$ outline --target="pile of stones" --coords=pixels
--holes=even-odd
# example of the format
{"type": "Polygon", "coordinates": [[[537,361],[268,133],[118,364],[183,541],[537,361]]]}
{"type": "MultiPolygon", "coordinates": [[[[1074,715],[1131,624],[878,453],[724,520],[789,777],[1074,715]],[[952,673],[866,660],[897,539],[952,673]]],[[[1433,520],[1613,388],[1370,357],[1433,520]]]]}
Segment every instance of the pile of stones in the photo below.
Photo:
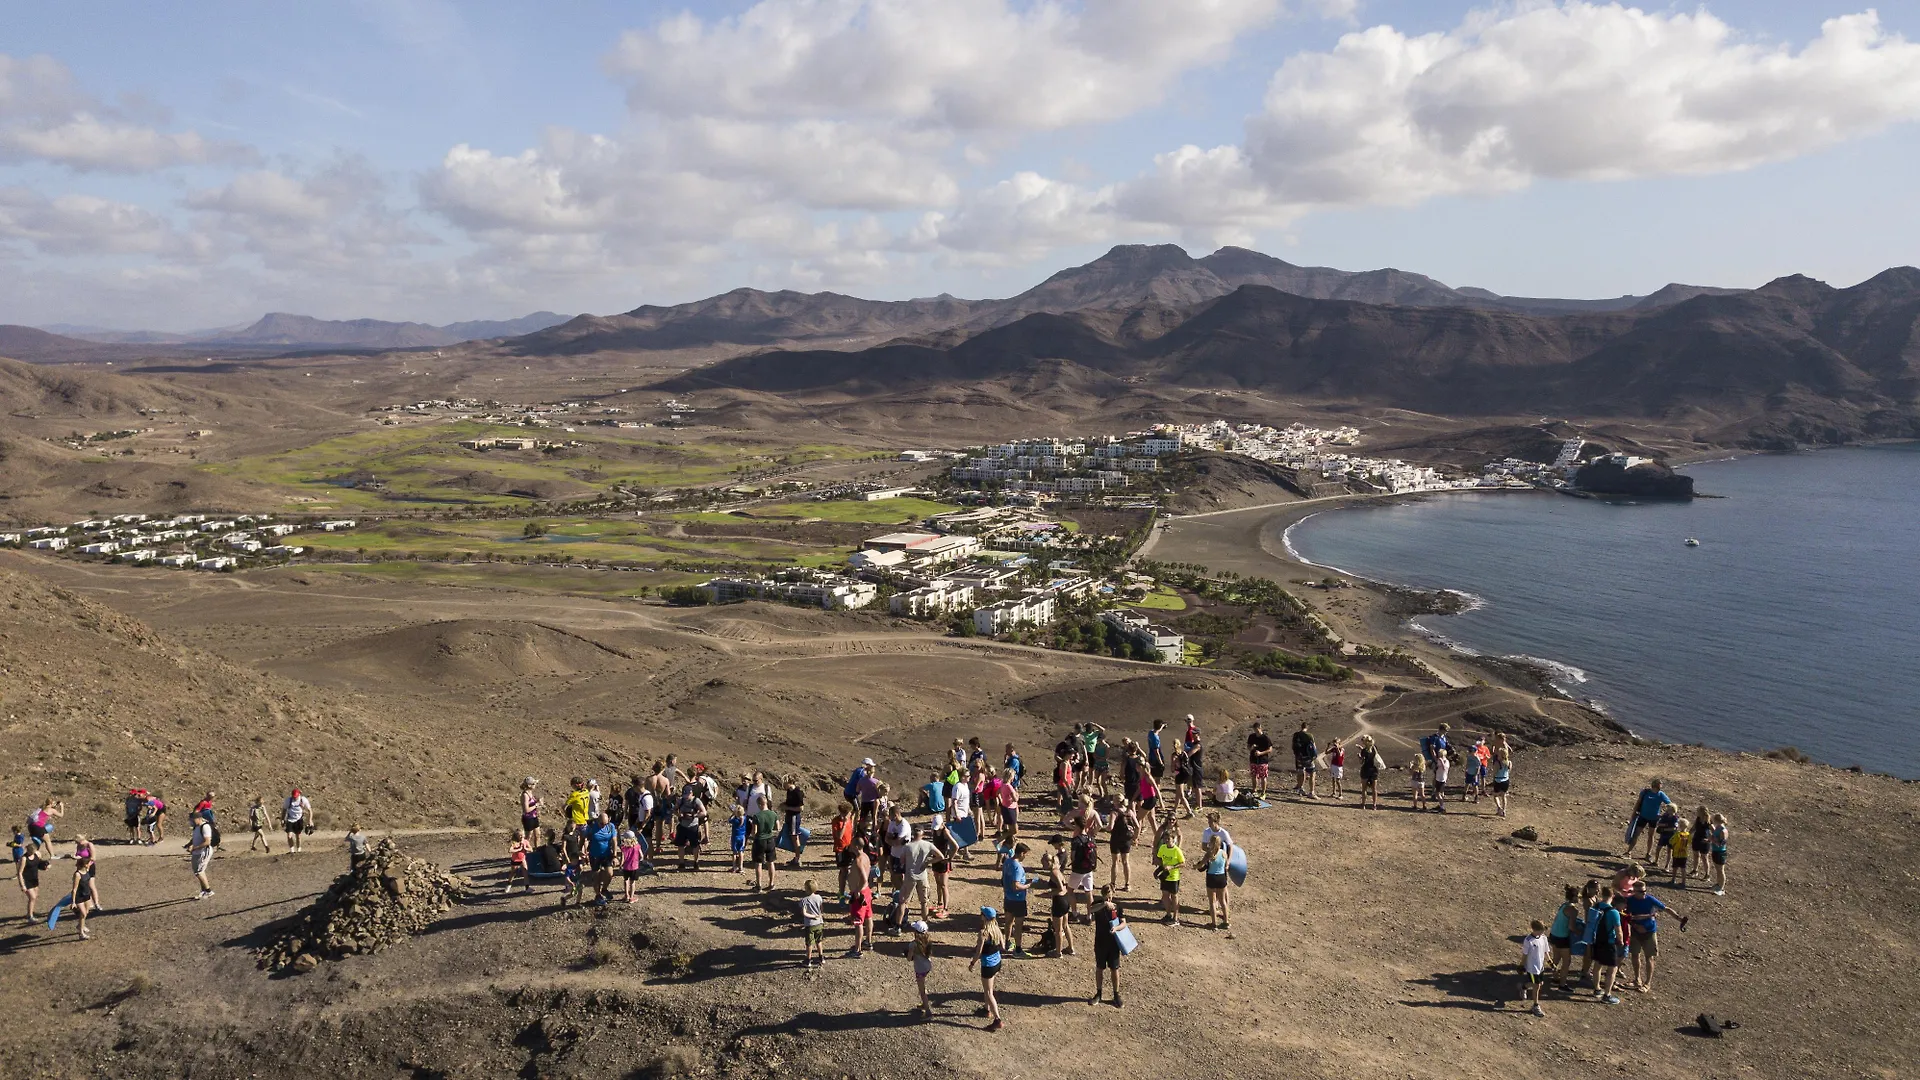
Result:
{"type": "Polygon", "coordinates": [[[270,971],[310,971],[323,960],[375,951],[423,930],[463,899],[469,883],[428,861],[404,856],[390,837],[382,839],[353,869],[340,877],[324,895],[287,925],[271,944],[259,951],[259,966],[270,971]]]}

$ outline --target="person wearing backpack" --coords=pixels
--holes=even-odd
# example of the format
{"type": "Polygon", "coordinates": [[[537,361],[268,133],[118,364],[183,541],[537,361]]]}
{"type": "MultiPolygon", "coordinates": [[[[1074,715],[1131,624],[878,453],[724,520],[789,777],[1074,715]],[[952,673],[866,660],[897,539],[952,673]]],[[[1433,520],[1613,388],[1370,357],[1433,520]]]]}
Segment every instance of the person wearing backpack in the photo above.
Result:
{"type": "Polygon", "coordinates": [[[1361,784],[1361,804],[1364,809],[1379,810],[1378,784],[1381,776],[1386,769],[1386,764],[1371,735],[1362,735],[1358,743],[1359,773],[1361,784]]]}
{"type": "Polygon", "coordinates": [[[300,789],[294,788],[284,803],[282,817],[289,853],[301,853],[301,837],[311,824],[312,805],[310,799],[304,795],[300,789]]]}
{"type": "Polygon", "coordinates": [[[1615,905],[1614,890],[1604,885],[1600,890],[1598,901],[1589,914],[1589,924],[1592,931],[1592,941],[1589,951],[1595,970],[1595,992],[1606,1005],[1619,1005],[1621,1000],[1614,993],[1620,962],[1626,946],[1625,930],[1621,912],[1615,905]]]}
{"type": "Polygon", "coordinates": [[[1447,735],[1451,725],[1443,722],[1438,725],[1436,731],[1421,740],[1422,755],[1430,765],[1434,776],[1433,793],[1436,812],[1445,813],[1444,791],[1451,758],[1451,747],[1447,735]]]}
{"type": "Polygon", "coordinates": [[[218,844],[218,839],[211,810],[206,810],[196,815],[195,825],[189,845],[191,870],[200,889],[195,899],[202,900],[212,897],[214,893],[208,874],[213,853],[218,844]]]}
{"type": "Polygon", "coordinates": [[[1083,825],[1082,829],[1069,840],[1068,878],[1069,898],[1068,919],[1070,923],[1074,908],[1084,906],[1090,919],[1093,906],[1094,878],[1098,868],[1098,861],[1096,833],[1100,820],[1095,816],[1083,825]]]}
{"type": "Polygon", "coordinates": [[[1303,719],[1292,739],[1292,748],[1296,778],[1295,794],[1317,800],[1317,778],[1315,770],[1315,759],[1318,754],[1316,742],[1309,729],[1309,723],[1303,719]]]}
{"type": "Polygon", "coordinates": [[[248,809],[249,826],[252,834],[249,847],[249,853],[259,848],[271,856],[270,842],[266,831],[269,824],[269,815],[264,805],[264,797],[256,793],[253,797],[248,809]]]}

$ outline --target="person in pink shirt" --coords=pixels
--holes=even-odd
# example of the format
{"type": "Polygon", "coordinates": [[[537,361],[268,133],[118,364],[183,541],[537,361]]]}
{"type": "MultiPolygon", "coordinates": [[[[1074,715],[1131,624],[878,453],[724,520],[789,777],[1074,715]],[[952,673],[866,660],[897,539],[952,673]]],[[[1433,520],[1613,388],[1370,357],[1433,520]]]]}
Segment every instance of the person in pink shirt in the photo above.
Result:
{"type": "Polygon", "coordinates": [[[1002,783],[998,775],[977,766],[974,772],[974,782],[975,806],[983,818],[983,827],[996,830],[999,828],[999,794],[1002,783]]]}
{"type": "Polygon", "coordinates": [[[1016,837],[1019,820],[1019,799],[1018,792],[1013,783],[1013,774],[1009,771],[999,782],[997,790],[997,799],[1002,827],[1007,843],[1011,844],[1016,837]]]}

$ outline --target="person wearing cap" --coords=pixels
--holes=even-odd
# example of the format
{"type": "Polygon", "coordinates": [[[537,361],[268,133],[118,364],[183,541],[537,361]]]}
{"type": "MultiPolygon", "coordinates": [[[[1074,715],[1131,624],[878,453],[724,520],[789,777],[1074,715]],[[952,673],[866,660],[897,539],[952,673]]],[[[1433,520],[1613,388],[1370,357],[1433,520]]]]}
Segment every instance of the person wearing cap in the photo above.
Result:
{"type": "Polygon", "coordinates": [[[992,906],[983,906],[980,911],[981,924],[975,950],[969,962],[969,970],[978,965],[983,987],[983,1005],[977,1014],[989,1019],[988,1031],[1000,1031],[1003,1027],[995,992],[995,979],[1001,967],[1006,940],[998,924],[998,913],[992,906]]]}
{"type": "Polygon", "coordinates": [[[520,799],[522,808],[521,825],[523,831],[529,836],[537,836],[540,826],[539,813],[542,806],[542,800],[535,790],[539,781],[531,775],[523,779],[520,792],[520,799]]]}
{"type": "Polygon", "coordinates": [[[284,804],[282,817],[289,853],[301,853],[301,835],[311,827],[312,805],[310,799],[304,795],[300,789],[294,788],[284,804]]]}
{"type": "Polygon", "coordinates": [[[927,979],[931,972],[934,948],[929,925],[925,920],[916,920],[909,926],[915,936],[908,949],[908,956],[912,963],[920,1000],[919,1012],[923,1021],[930,1021],[932,1013],[931,1004],[927,988],[927,979]]]}

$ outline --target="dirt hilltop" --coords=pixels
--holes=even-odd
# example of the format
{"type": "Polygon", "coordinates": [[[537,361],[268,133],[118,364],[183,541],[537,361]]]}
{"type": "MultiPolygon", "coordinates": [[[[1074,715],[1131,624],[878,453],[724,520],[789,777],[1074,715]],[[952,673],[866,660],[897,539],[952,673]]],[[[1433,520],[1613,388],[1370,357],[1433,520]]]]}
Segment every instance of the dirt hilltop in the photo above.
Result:
{"type": "MultiPolygon", "coordinates": [[[[120,570],[109,578],[29,556],[0,556],[0,708],[12,746],[0,783],[16,813],[49,792],[69,800],[59,834],[119,835],[116,793],[124,783],[166,784],[171,802],[215,787],[228,832],[211,899],[197,903],[182,851],[101,845],[105,912],[88,942],[14,921],[0,932],[0,1008],[15,1020],[0,1037],[0,1075],[23,1076],[1087,1077],[1170,1068],[1218,1077],[1903,1076],[1920,1056],[1909,978],[1920,927],[1920,788],[1888,778],[1619,738],[1569,705],[1494,686],[1397,685],[1373,676],[1352,687],[1237,677],[933,636],[922,629],[758,605],[688,612],[602,601],[278,573],[235,577],[120,570]],[[835,921],[823,974],[804,978],[787,871],[769,900],[720,868],[642,878],[639,904],[559,911],[554,894],[497,893],[519,776],[613,778],[669,749],[734,774],[746,766],[797,772],[831,787],[863,755],[908,787],[957,735],[1019,744],[1036,772],[1066,723],[1092,718],[1125,736],[1192,711],[1201,721],[1211,763],[1242,764],[1245,723],[1264,716],[1281,732],[1305,719],[1322,738],[1372,730],[1395,759],[1433,722],[1521,732],[1512,818],[1465,806],[1445,816],[1411,814],[1396,778],[1378,814],[1327,799],[1226,816],[1254,866],[1227,931],[1160,927],[1147,907],[1153,882],[1139,853],[1126,903],[1143,946],[1124,966],[1126,1007],[1089,1006],[1090,958],[1014,960],[1001,980],[1007,1030],[980,1031],[967,959],[978,904],[998,899],[998,877],[982,861],[954,873],[953,918],[938,922],[933,1023],[912,1018],[913,980],[898,939],[863,960],[840,959],[847,934],[835,921]],[[1615,1007],[1549,996],[1544,1021],[1512,1004],[1517,934],[1552,912],[1561,884],[1613,872],[1629,798],[1656,773],[1684,806],[1711,805],[1734,823],[1732,886],[1725,898],[1655,887],[1693,917],[1685,933],[1666,926],[1656,988],[1615,1007]],[[334,831],[299,856],[247,854],[239,795],[310,790],[325,829],[359,816],[376,837],[401,830],[406,852],[477,884],[469,897],[416,935],[297,974],[269,976],[256,959],[347,867],[334,831]],[[1722,1041],[1687,1033],[1701,1011],[1743,1023],[1722,1041]]],[[[50,871],[40,910],[65,891],[66,862],[50,871]]],[[[830,859],[814,851],[804,869],[830,891],[830,859]]],[[[817,827],[832,810],[823,791],[807,810],[817,827]]],[[[1033,806],[1034,835],[1047,835],[1053,816],[1033,806]]]]}

